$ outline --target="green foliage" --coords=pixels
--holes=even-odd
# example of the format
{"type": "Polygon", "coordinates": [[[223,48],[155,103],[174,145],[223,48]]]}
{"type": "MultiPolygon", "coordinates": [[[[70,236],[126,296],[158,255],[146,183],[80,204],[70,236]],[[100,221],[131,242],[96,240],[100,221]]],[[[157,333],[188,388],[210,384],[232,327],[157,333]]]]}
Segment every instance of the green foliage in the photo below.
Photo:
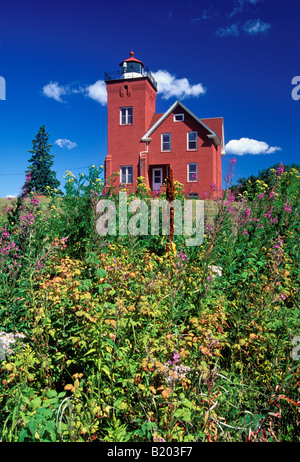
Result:
{"type": "MultiPolygon", "coordinates": [[[[25,338],[11,345],[0,365],[0,438],[4,441],[64,441],[142,442],[245,441],[299,441],[299,383],[300,363],[292,358],[292,339],[300,334],[299,308],[300,268],[299,236],[300,224],[300,202],[299,173],[294,169],[272,172],[272,183],[246,183],[246,190],[236,198],[232,195],[214,201],[215,214],[206,216],[204,244],[195,248],[185,247],[184,236],[175,236],[173,250],[166,254],[166,236],[138,236],[99,236],[96,231],[97,214],[96,205],[102,193],[101,167],[91,166],[87,175],[66,174],[65,196],[53,198],[43,209],[35,195],[20,203],[14,221],[0,231],[0,332],[25,334],[25,338]]],[[[140,177],[137,194],[128,194],[128,203],[139,196],[149,204],[151,194],[140,177]]],[[[108,188],[107,197],[117,201],[117,196],[108,188]]],[[[177,183],[175,194],[183,199],[181,188],[177,183]]]]}
{"type": "MultiPolygon", "coordinates": [[[[276,181],[276,177],[275,173],[282,164],[278,163],[270,167],[259,172],[257,176],[252,175],[247,178],[243,177],[238,180],[236,185],[231,185],[231,191],[235,194],[239,193],[243,194],[246,190],[251,198],[253,193],[259,189],[259,184],[265,184],[270,190],[274,185],[274,181],[276,181]]],[[[293,170],[300,171],[300,166],[295,164],[289,165],[283,165],[284,172],[292,172],[293,170]]],[[[281,192],[285,193],[285,191],[289,183],[288,181],[281,181],[281,192]]]]}
{"type": "Polygon", "coordinates": [[[47,133],[44,125],[42,125],[39,130],[36,136],[32,141],[34,147],[28,152],[32,155],[29,160],[29,166],[27,172],[26,181],[23,188],[23,194],[27,194],[32,191],[34,191],[38,194],[48,195],[47,187],[53,190],[59,188],[60,183],[56,178],[55,172],[51,170],[53,163],[53,155],[50,154],[50,150],[53,145],[48,144],[48,139],[49,135],[47,133]]]}

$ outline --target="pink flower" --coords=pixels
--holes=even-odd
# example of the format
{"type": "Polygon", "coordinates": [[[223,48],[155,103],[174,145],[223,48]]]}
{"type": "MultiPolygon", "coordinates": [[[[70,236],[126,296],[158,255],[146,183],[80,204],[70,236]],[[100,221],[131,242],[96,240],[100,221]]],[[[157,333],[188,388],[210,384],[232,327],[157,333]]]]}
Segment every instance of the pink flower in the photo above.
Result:
{"type": "Polygon", "coordinates": [[[289,204],[285,204],[284,207],[284,211],[288,211],[286,212],[291,213],[291,208],[289,204]]]}
{"type": "Polygon", "coordinates": [[[284,172],[284,167],[282,163],[283,162],[281,162],[276,172],[277,176],[281,176],[284,172]]]}
{"type": "Polygon", "coordinates": [[[280,296],[281,299],[284,300],[286,299],[285,295],[282,293],[280,296]]]}
{"type": "Polygon", "coordinates": [[[250,212],[251,214],[250,208],[246,208],[243,213],[243,216],[246,217],[250,217],[250,212]]]}
{"type": "Polygon", "coordinates": [[[30,203],[30,204],[35,206],[39,205],[39,199],[36,197],[32,197],[30,203]]]}

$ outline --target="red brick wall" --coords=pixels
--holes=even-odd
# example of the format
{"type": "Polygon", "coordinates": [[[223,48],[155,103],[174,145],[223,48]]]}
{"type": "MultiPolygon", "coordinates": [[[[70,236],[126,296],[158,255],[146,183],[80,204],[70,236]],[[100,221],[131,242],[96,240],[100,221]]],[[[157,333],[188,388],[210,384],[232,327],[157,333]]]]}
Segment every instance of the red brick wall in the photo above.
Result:
{"type": "MultiPolygon", "coordinates": [[[[205,190],[209,192],[212,183],[216,183],[217,187],[221,189],[221,161],[220,146],[216,146],[213,140],[207,138],[207,130],[200,125],[197,121],[179,106],[175,109],[174,113],[184,113],[184,122],[173,122],[173,113],[152,133],[148,148],[150,153],[142,155],[147,184],[151,189],[152,181],[151,166],[163,166],[163,174],[165,178],[167,165],[172,165],[175,180],[183,184],[187,192],[198,193],[200,198],[205,190]],[[198,131],[198,151],[187,151],[187,131],[198,131]],[[191,162],[198,162],[198,182],[187,182],[187,164],[191,162]],[[161,152],[161,133],[171,133],[172,137],[171,152],[161,152]]],[[[107,116],[108,156],[105,164],[107,175],[120,171],[120,166],[133,165],[134,183],[140,174],[140,153],[146,150],[146,143],[141,142],[141,138],[149,129],[152,118],[155,113],[156,92],[146,77],[145,78],[131,79],[107,82],[107,116]],[[133,107],[133,125],[120,125],[120,107],[133,107]]]]}
{"type": "Polygon", "coordinates": [[[120,165],[133,165],[134,169],[134,180],[139,174],[139,156],[140,152],[145,150],[145,143],[141,142],[141,139],[148,129],[155,110],[156,92],[146,77],[145,78],[133,79],[123,80],[107,83],[107,133],[108,155],[112,155],[111,166],[112,171],[120,171],[120,165]],[[120,125],[120,107],[133,107],[133,125],[120,125]]]}
{"type": "MultiPolygon", "coordinates": [[[[157,165],[155,166],[170,164],[173,169],[174,179],[183,184],[187,192],[197,192],[200,198],[205,190],[210,191],[210,187],[212,183],[216,183],[217,187],[221,187],[221,178],[220,165],[221,161],[220,148],[216,146],[214,142],[207,137],[207,130],[200,125],[196,120],[187,113],[184,113],[184,122],[174,122],[172,113],[151,135],[152,140],[149,144],[148,165],[157,165]],[[198,182],[187,182],[187,163],[198,162],[198,182]],[[189,151],[187,147],[187,131],[198,131],[198,147],[197,151],[189,151]],[[171,133],[171,152],[161,152],[161,133],[171,133]]],[[[179,106],[174,112],[183,113],[182,109],[179,106]]]]}

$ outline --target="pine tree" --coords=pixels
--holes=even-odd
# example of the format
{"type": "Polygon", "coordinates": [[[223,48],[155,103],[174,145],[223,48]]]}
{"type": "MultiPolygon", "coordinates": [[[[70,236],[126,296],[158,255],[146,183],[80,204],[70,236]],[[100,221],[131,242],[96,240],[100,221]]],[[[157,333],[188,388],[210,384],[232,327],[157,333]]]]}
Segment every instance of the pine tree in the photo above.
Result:
{"type": "Polygon", "coordinates": [[[51,191],[59,188],[60,184],[59,180],[57,180],[55,172],[51,170],[53,163],[54,155],[50,154],[51,144],[48,144],[48,139],[49,135],[47,133],[44,125],[40,127],[35,139],[32,140],[33,146],[32,150],[28,151],[32,155],[28,162],[30,163],[29,167],[26,172],[30,176],[30,180],[26,185],[26,193],[34,191],[38,194],[47,195],[51,194],[51,191]]]}

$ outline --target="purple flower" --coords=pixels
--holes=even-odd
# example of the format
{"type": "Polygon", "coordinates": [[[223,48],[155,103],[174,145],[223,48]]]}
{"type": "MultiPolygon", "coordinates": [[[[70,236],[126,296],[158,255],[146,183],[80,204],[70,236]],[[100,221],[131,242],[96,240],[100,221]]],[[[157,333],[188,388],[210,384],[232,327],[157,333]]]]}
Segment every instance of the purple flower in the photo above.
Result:
{"type": "Polygon", "coordinates": [[[281,162],[276,172],[277,176],[281,176],[284,172],[284,167],[282,163],[283,162],[281,162]]]}
{"type": "Polygon", "coordinates": [[[265,195],[263,194],[258,194],[257,197],[260,201],[263,197],[265,195]]]}
{"type": "Polygon", "coordinates": [[[178,353],[174,353],[173,357],[173,361],[174,363],[178,363],[180,359],[180,354],[178,353]]]}
{"type": "Polygon", "coordinates": [[[246,208],[243,213],[243,215],[246,219],[246,217],[250,217],[250,212],[251,214],[250,208],[246,208]]]}
{"type": "Polygon", "coordinates": [[[281,299],[284,300],[286,299],[285,295],[282,293],[280,296],[281,299]]]}
{"type": "Polygon", "coordinates": [[[286,212],[291,213],[291,208],[289,204],[285,204],[284,207],[284,211],[288,211],[286,212]]]}
{"type": "Polygon", "coordinates": [[[39,205],[39,199],[36,197],[32,197],[30,203],[30,204],[35,206],[39,205]]]}
{"type": "Polygon", "coordinates": [[[246,230],[244,230],[242,234],[247,235],[248,235],[248,231],[246,230]]]}

